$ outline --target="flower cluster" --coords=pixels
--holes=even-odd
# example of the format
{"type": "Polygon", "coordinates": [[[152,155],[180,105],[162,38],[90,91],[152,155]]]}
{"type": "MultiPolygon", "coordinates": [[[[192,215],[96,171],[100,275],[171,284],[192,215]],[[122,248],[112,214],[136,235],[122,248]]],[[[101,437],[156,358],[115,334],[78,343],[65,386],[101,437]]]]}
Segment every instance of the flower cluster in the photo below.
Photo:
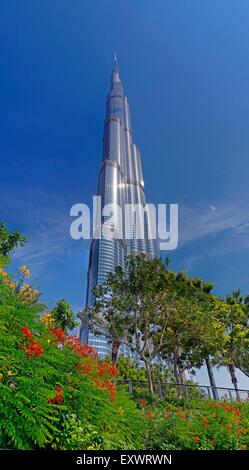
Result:
{"type": "Polygon", "coordinates": [[[202,418],[202,423],[204,428],[205,427],[206,429],[207,425],[207,419],[204,415],[202,418]]]}
{"type": "Polygon", "coordinates": [[[27,266],[21,266],[19,269],[20,272],[22,276],[26,277],[30,277],[30,271],[27,266]]]}
{"type": "Polygon", "coordinates": [[[142,399],[140,401],[140,405],[145,408],[146,407],[148,406],[148,402],[146,400],[142,399]]]}
{"type": "Polygon", "coordinates": [[[228,405],[228,404],[224,402],[216,403],[218,402],[211,403],[213,402],[209,402],[209,406],[215,408],[215,409],[220,408],[221,408],[229,412],[235,412],[233,413],[237,416],[240,416],[240,412],[236,407],[232,405],[228,405]]]}
{"type": "Polygon", "coordinates": [[[55,326],[51,326],[49,330],[54,338],[54,342],[57,343],[64,344],[68,336],[66,334],[61,328],[57,328],[56,330],[55,326]]]}
{"type": "Polygon", "coordinates": [[[83,358],[96,358],[97,354],[96,350],[87,344],[82,344],[78,338],[74,336],[67,335],[61,328],[55,328],[55,326],[50,326],[49,331],[51,334],[55,343],[63,345],[65,347],[67,347],[74,352],[76,356],[83,358]]]}
{"type": "Polygon", "coordinates": [[[111,380],[103,379],[105,380],[100,379],[96,379],[95,384],[96,382],[97,387],[102,390],[107,390],[112,401],[115,399],[115,386],[112,382],[111,380]]]}
{"type": "Polygon", "coordinates": [[[35,338],[33,339],[31,331],[29,330],[27,326],[25,326],[21,328],[21,329],[23,336],[24,334],[25,340],[22,344],[22,345],[25,349],[26,354],[27,358],[36,357],[40,357],[43,353],[43,348],[42,346],[35,338]]]}
{"type": "Polygon", "coordinates": [[[105,361],[102,361],[98,363],[98,373],[100,376],[109,375],[115,377],[118,375],[118,370],[116,366],[109,363],[105,361]]]}
{"type": "Polygon", "coordinates": [[[68,336],[67,341],[66,339],[66,344],[69,348],[70,349],[74,351],[75,355],[82,358],[86,358],[90,357],[94,359],[95,358],[97,357],[97,353],[96,350],[89,345],[80,343],[80,339],[74,336],[68,336]]]}
{"type": "Polygon", "coordinates": [[[53,338],[52,343],[61,346],[59,347],[67,348],[73,352],[80,360],[76,367],[76,371],[82,374],[90,377],[98,388],[102,390],[107,390],[112,400],[115,398],[115,386],[112,381],[113,378],[117,377],[118,373],[117,367],[105,361],[97,360],[97,354],[96,350],[87,344],[82,344],[78,337],[67,335],[61,328],[57,328],[53,325],[48,329],[53,338]]]}
{"type": "Polygon", "coordinates": [[[184,418],[185,420],[185,414],[181,409],[177,409],[177,412],[179,419],[183,420],[184,418]]]}
{"type": "Polygon", "coordinates": [[[31,332],[28,328],[29,327],[25,326],[21,328],[21,330],[24,335],[27,339],[31,337],[32,333],[31,332]]]}
{"type": "Polygon", "coordinates": [[[146,414],[146,416],[148,420],[152,420],[155,416],[155,415],[152,411],[148,411],[146,414]]]}
{"type": "Polygon", "coordinates": [[[11,277],[8,273],[1,268],[0,269],[0,275],[2,276],[2,280],[4,284],[9,286],[12,290],[15,286],[15,282],[12,282],[11,277]]]}
{"type": "Polygon", "coordinates": [[[1,268],[0,269],[0,274],[3,278],[4,277],[8,276],[7,272],[5,271],[1,268]]]}
{"type": "MultiPolygon", "coordinates": [[[[81,373],[84,374],[90,374],[93,370],[93,366],[92,362],[84,362],[86,363],[81,363],[77,365],[76,370],[81,373]]],[[[92,374],[92,378],[94,378],[94,374],[92,374]]]]}
{"type": "Polygon", "coordinates": [[[55,321],[51,313],[47,313],[45,314],[44,314],[40,317],[40,321],[48,328],[52,327],[55,321]]]}
{"type": "Polygon", "coordinates": [[[21,303],[25,303],[29,305],[36,303],[39,297],[39,292],[37,289],[33,289],[29,284],[24,284],[20,289],[18,293],[19,298],[21,302],[21,303]]]}
{"type": "Polygon", "coordinates": [[[29,343],[25,349],[26,353],[26,356],[29,358],[33,356],[36,357],[40,357],[43,353],[43,348],[41,344],[36,341],[36,339],[35,339],[30,343],[29,343]]]}
{"type": "Polygon", "coordinates": [[[91,357],[87,359],[89,360],[85,360],[77,365],[77,371],[81,373],[90,375],[99,389],[103,389],[107,390],[112,400],[114,400],[115,396],[115,387],[111,379],[118,375],[118,369],[114,366],[110,364],[105,361],[98,361],[94,358],[91,357]]]}
{"type": "Polygon", "coordinates": [[[61,404],[63,401],[63,393],[64,393],[60,386],[57,386],[55,389],[56,394],[55,395],[53,398],[54,399],[49,399],[49,403],[56,404],[61,404]]]}

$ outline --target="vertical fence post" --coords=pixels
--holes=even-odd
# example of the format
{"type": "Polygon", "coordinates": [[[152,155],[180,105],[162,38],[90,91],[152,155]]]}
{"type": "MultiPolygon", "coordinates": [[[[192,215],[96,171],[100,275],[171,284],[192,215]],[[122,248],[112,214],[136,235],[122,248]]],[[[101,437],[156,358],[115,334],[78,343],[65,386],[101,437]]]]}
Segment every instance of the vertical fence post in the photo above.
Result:
{"type": "Polygon", "coordinates": [[[132,382],[133,381],[129,380],[129,394],[132,395],[133,391],[132,382]]]}

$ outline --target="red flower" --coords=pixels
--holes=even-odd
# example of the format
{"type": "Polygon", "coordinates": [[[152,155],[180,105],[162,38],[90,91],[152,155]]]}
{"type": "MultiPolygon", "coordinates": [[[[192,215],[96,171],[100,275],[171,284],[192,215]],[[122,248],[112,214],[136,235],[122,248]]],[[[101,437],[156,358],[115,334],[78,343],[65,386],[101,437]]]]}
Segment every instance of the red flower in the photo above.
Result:
{"type": "Polygon", "coordinates": [[[63,398],[62,395],[58,395],[60,394],[56,395],[54,398],[54,401],[52,401],[56,404],[61,404],[63,402],[63,398]]]}
{"type": "Polygon", "coordinates": [[[152,420],[155,416],[153,412],[150,411],[149,410],[146,414],[147,419],[152,420]]]}
{"type": "Polygon", "coordinates": [[[53,335],[57,340],[58,342],[63,344],[65,341],[67,336],[61,328],[55,329],[53,328],[55,327],[51,327],[50,330],[53,335]]]}
{"type": "Polygon", "coordinates": [[[56,404],[61,404],[63,401],[63,393],[64,393],[60,386],[57,386],[55,389],[56,393],[57,392],[53,399],[49,399],[49,403],[56,404]]]}
{"type": "Polygon", "coordinates": [[[96,358],[97,354],[97,353],[92,347],[87,344],[81,344],[79,338],[78,338],[74,336],[67,336],[65,343],[69,348],[69,349],[73,350],[76,355],[80,357],[85,357],[83,358],[89,357],[96,358]]]}
{"type": "Polygon", "coordinates": [[[115,376],[114,377],[118,375],[118,371],[117,367],[112,365],[112,364],[107,363],[106,361],[103,361],[98,364],[98,374],[101,376],[107,375],[111,376],[115,376]]]}
{"type": "Polygon", "coordinates": [[[27,328],[29,327],[25,326],[21,328],[21,332],[22,331],[24,335],[27,339],[31,337],[31,331],[27,328]]]}
{"type": "Polygon", "coordinates": [[[147,407],[148,404],[146,400],[142,399],[140,401],[141,406],[146,407],[147,407]]]}
{"type": "Polygon", "coordinates": [[[210,441],[210,444],[215,447],[216,445],[216,443],[214,439],[210,441]]]}
{"type": "Polygon", "coordinates": [[[199,436],[194,436],[194,438],[193,439],[196,444],[199,443],[200,439],[199,436]]]}
{"type": "Polygon", "coordinates": [[[104,379],[106,380],[99,379],[97,378],[95,382],[98,388],[100,389],[107,390],[110,396],[111,400],[114,400],[115,398],[115,387],[113,383],[109,380],[104,379]]]}
{"type": "Polygon", "coordinates": [[[248,430],[247,428],[241,428],[243,429],[239,429],[236,431],[238,436],[240,436],[240,434],[245,434],[249,431],[248,430]]]}
{"type": "Polygon", "coordinates": [[[89,373],[90,374],[91,370],[92,372],[93,367],[91,363],[85,363],[87,364],[81,363],[83,364],[78,364],[76,368],[76,370],[81,372],[83,374],[89,373]]]}
{"type": "Polygon", "coordinates": [[[235,410],[234,415],[236,416],[240,416],[241,414],[240,410],[236,409],[235,410]]]}
{"type": "Polygon", "coordinates": [[[34,339],[26,348],[25,350],[26,352],[26,356],[29,358],[33,356],[38,357],[40,357],[43,353],[43,348],[41,344],[37,343],[38,342],[34,339]]]}
{"type": "Polygon", "coordinates": [[[202,418],[202,422],[204,427],[207,427],[207,419],[204,415],[202,418]]]}

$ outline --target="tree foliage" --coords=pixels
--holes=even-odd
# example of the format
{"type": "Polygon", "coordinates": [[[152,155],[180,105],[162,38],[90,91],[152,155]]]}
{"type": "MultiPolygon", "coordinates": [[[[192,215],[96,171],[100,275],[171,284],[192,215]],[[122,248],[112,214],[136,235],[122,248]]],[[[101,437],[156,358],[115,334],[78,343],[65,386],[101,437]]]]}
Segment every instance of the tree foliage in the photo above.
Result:
{"type": "Polygon", "coordinates": [[[95,288],[96,302],[94,306],[86,308],[80,315],[83,319],[87,320],[89,325],[96,334],[105,334],[113,344],[124,344],[145,364],[149,390],[153,394],[153,388],[151,371],[153,362],[159,359],[172,362],[175,379],[179,386],[179,394],[181,394],[181,387],[185,379],[183,371],[201,367],[205,362],[210,366],[210,355],[214,364],[230,365],[234,364],[246,373],[248,362],[248,297],[242,297],[239,291],[229,296],[224,300],[212,293],[213,285],[203,281],[199,278],[193,278],[182,272],[176,273],[168,269],[169,259],[164,261],[159,259],[148,260],[142,255],[134,257],[127,257],[125,269],[117,267],[114,273],[109,274],[105,283],[95,288]]]}
{"type": "Polygon", "coordinates": [[[17,231],[12,233],[9,232],[5,224],[6,223],[4,223],[0,221],[0,255],[4,256],[8,256],[13,250],[19,246],[23,246],[26,242],[26,238],[17,231]]]}
{"type": "Polygon", "coordinates": [[[55,307],[51,310],[51,315],[55,325],[58,327],[61,327],[63,331],[69,331],[74,329],[78,324],[75,318],[74,317],[74,312],[71,308],[69,304],[65,299],[60,299],[57,303],[55,307]]]}

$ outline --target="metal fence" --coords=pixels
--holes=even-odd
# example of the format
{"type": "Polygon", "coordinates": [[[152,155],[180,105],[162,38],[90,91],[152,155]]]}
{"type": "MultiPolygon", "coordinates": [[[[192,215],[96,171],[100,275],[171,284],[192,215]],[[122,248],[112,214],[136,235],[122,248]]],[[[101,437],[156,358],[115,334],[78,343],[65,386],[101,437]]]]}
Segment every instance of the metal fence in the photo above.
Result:
{"type": "MultiPolygon", "coordinates": [[[[153,382],[154,393],[160,397],[172,397],[190,399],[202,399],[228,401],[234,401],[238,400],[245,401],[249,400],[249,390],[242,389],[236,390],[233,388],[204,386],[195,384],[182,384],[163,382],[153,382]]],[[[118,380],[115,385],[119,388],[125,389],[129,394],[140,395],[148,392],[148,385],[146,381],[118,380]]]]}

